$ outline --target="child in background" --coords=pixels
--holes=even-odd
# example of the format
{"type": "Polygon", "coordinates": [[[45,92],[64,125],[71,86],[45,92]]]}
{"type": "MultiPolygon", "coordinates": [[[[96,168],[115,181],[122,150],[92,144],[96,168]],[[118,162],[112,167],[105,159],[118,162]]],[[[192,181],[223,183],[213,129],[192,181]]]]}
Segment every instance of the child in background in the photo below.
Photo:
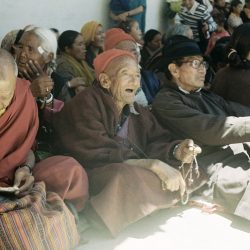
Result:
{"type": "Polygon", "coordinates": [[[206,50],[205,55],[209,55],[213,49],[216,43],[216,41],[223,37],[230,36],[230,35],[225,29],[225,25],[226,21],[225,17],[220,15],[216,15],[215,17],[214,15],[214,19],[217,24],[217,30],[214,32],[212,34],[209,40],[208,45],[206,50]]]}
{"type": "Polygon", "coordinates": [[[141,30],[139,24],[135,19],[129,18],[125,21],[123,21],[119,23],[118,28],[122,29],[123,30],[127,33],[131,35],[135,40],[138,44],[143,45],[142,31],[141,30]]]}

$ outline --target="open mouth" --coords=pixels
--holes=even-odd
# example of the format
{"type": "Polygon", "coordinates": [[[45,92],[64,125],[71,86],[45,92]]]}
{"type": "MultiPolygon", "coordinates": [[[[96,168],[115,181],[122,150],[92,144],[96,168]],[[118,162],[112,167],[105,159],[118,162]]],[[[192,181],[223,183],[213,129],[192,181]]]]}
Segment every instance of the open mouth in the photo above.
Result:
{"type": "Polygon", "coordinates": [[[134,93],[134,89],[126,89],[125,91],[128,93],[134,93]]]}

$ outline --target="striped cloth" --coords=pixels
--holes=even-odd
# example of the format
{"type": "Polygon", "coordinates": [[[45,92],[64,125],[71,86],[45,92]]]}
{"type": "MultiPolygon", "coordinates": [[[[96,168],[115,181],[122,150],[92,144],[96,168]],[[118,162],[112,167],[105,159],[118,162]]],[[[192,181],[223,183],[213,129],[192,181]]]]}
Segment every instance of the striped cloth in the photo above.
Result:
{"type": "Polygon", "coordinates": [[[217,26],[217,25],[208,11],[206,6],[198,3],[195,0],[194,4],[190,10],[183,6],[178,14],[176,15],[175,20],[176,23],[181,23],[190,26],[193,32],[194,38],[194,40],[198,42],[200,41],[199,32],[199,22],[206,22],[208,25],[209,32],[212,32],[216,30],[217,26]]]}
{"type": "Polygon", "coordinates": [[[77,245],[79,241],[79,237],[74,218],[65,205],[61,198],[55,193],[50,192],[46,193],[43,181],[35,184],[31,192],[22,198],[13,200],[4,201],[0,202],[0,249],[11,250],[30,250],[28,249],[37,250],[64,250],[74,249],[77,245]]]}

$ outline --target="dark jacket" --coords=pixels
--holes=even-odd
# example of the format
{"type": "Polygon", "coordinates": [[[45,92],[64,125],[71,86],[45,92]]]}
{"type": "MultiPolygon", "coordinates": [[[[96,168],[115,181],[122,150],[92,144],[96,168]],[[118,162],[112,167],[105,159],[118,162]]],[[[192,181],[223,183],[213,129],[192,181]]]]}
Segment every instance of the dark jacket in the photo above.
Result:
{"type": "Polygon", "coordinates": [[[248,69],[244,69],[229,67],[225,67],[216,73],[213,83],[212,87],[214,92],[219,95],[223,97],[225,100],[237,102],[243,105],[250,107],[250,80],[249,82],[250,76],[250,68],[248,69]]]}
{"type": "Polygon", "coordinates": [[[197,157],[199,166],[204,169],[211,178],[207,184],[206,195],[210,194],[217,203],[223,205],[227,211],[250,220],[249,211],[250,202],[249,173],[250,166],[249,155],[245,149],[243,142],[250,142],[250,108],[241,105],[233,102],[228,102],[219,96],[211,92],[204,90],[197,92],[186,94],[178,89],[176,85],[170,83],[161,90],[156,97],[153,106],[153,111],[163,126],[169,128],[176,137],[181,138],[191,138],[202,147],[202,154],[197,157]]]}

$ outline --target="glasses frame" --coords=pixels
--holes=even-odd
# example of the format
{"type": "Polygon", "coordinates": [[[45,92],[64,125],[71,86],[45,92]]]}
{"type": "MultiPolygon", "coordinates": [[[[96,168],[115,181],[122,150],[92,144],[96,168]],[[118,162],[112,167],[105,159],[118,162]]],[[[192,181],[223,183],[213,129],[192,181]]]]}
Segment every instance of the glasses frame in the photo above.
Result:
{"type": "Polygon", "coordinates": [[[200,69],[202,65],[206,70],[209,68],[209,64],[205,61],[201,60],[203,61],[196,59],[192,59],[194,60],[189,60],[181,61],[182,64],[188,63],[192,68],[196,69],[200,69]],[[199,63],[196,63],[197,62],[199,63]]]}

